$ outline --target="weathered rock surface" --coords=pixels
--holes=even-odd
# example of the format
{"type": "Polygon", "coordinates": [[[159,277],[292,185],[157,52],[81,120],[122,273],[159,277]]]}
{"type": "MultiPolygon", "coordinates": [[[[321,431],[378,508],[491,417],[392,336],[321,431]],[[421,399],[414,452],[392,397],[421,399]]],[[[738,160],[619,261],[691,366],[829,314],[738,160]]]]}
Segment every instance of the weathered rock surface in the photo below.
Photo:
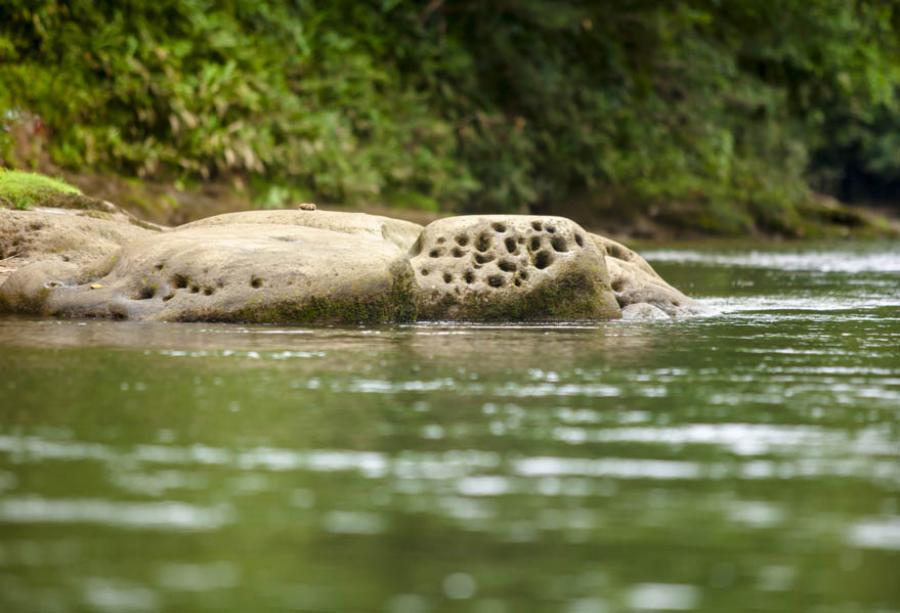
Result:
{"type": "MultiPolygon", "coordinates": [[[[103,276],[87,278],[70,274],[69,269],[43,268],[44,290],[38,309],[32,297],[30,310],[57,316],[80,317],[105,317],[172,321],[325,322],[377,322],[409,318],[409,275],[402,251],[396,244],[367,233],[351,233],[285,223],[229,223],[194,224],[162,234],[136,239],[122,248],[114,265],[103,276]]],[[[0,296],[21,295],[15,302],[25,305],[36,290],[32,270],[20,270],[0,290],[0,296]]]]}
{"type": "Polygon", "coordinates": [[[410,249],[422,230],[422,226],[406,221],[368,214],[303,210],[273,210],[271,211],[248,211],[224,214],[211,217],[180,226],[175,231],[181,231],[201,227],[241,224],[253,224],[299,226],[328,230],[348,234],[366,236],[373,239],[385,240],[404,250],[410,249]]]}
{"type": "Polygon", "coordinates": [[[625,306],[622,310],[622,319],[628,321],[644,321],[669,320],[670,316],[666,312],[655,306],[647,303],[636,303],[625,306]]]}
{"type": "Polygon", "coordinates": [[[69,282],[81,276],[87,277],[100,275],[111,266],[112,259],[125,244],[147,235],[156,235],[157,231],[133,223],[130,217],[115,210],[106,211],[52,208],[43,208],[28,211],[0,209],[0,288],[15,271],[32,270],[32,275],[20,274],[4,294],[17,297],[12,305],[7,305],[6,310],[21,311],[20,298],[27,298],[26,302],[33,302],[33,291],[12,290],[12,285],[22,285],[30,275],[38,286],[43,285],[43,270],[55,270],[54,277],[64,278],[69,282]]]}
{"type": "MultiPolygon", "coordinates": [[[[619,305],[623,310],[632,305],[650,305],[672,317],[701,313],[699,306],[691,299],[662,279],[643,257],[618,242],[592,233],[591,238],[597,246],[605,250],[607,256],[606,261],[610,276],[612,287],[619,305]]],[[[630,311],[628,318],[647,318],[652,311],[643,309],[630,311]]]]}
{"type": "Polygon", "coordinates": [[[0,311],[68,317],[95,317],[173,321],[315,322],[368,323],[418,320],[546,320],[611,319],[625,316],[645,319],[690,312],[692,301],[662,280],[639,255],[608,239],[590,234],[566,218],[526,216],[469,216],[440,219],[423,228],[416,224],[373,215],[306,210],[256,211],[220,215],[172,229],[144,227],[115,211],[0,211],[0,267],[0,311]]]}
{"type": "Polygon", "coordinates": [[[517,216],[463,216],[438,220],[425,227],[413,249],[411,263],[415,277],[417,310],[421,318],[433,320],[535,320],[612,319],[621,315],[612,291],[603,252],[592,243],[583,229],[569,219],[554,217],[517,216]]]}

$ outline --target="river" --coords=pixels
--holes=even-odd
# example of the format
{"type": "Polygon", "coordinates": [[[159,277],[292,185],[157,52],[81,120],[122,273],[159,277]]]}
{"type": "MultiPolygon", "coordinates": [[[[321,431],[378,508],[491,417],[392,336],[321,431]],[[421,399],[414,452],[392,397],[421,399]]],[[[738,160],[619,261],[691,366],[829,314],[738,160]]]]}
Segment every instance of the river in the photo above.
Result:
{"type": "Polygon", "coordinates": [[[900,610],[900,245],[838,246],[711,246],[646,249],[644,253],[666,279],[702,301],[714,314],[671,322],[552,325],[420,325],[374,328],[329,328],[0,319],[0,611],[426,611],[610,613],[621,611],[887,612],[900,610]]]}

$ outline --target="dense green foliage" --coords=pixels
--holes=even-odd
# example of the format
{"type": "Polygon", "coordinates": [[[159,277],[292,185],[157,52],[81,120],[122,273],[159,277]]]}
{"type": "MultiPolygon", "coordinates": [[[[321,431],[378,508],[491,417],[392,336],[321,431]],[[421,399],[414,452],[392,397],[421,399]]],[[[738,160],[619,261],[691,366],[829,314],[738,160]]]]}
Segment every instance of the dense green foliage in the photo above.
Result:
{"type": "Polygon", "coordinates": [[[755,225],[788,232],[797,227],[810,185],[837,193],[851,175],[886,187],[900,181],[900,10],[896,2],[873,0],[516,0],[495,2],[308,0],[8,0],[0,6],[0,114],[7,125],[0,155],[12,160],[16,147],[14,123],[38,116],[54,163],[173,178],[241,178],[275,205],[288,197],[460,210],[551,210],[558,202],[578,200],[593,209],[652,214],[663,220],[719,231],[740,231],[755,225]]]}

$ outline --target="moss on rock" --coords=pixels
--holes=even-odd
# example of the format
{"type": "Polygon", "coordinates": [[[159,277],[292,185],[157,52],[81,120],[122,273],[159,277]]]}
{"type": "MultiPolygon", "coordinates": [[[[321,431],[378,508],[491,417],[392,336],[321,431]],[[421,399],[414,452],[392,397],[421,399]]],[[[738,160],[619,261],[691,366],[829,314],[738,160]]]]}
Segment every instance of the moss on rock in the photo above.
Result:
{"type": "Polygon", "coordinates": [[[0,168],[0,206],[17,209],[26,209],[38,206],[53,206],[53,203],[67,196],[72,197],[77,201],[79,196],[83,197],[79,190],[61,180],[39,174],[5,169],[0,168]]]}

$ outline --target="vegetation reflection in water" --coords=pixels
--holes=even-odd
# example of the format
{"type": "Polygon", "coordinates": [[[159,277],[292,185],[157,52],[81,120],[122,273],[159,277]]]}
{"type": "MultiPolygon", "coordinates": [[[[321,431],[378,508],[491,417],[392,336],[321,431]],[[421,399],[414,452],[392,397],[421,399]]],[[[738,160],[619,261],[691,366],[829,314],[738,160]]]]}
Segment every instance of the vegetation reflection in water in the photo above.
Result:
{"type": "Polygon", "coordinates": [[[2,413],[0,436],[0,597],[3,611],[249,610],[418,611],[891,611],[900,608],[897,575],[900,552],[900,250],[742,254],[679,250],[651,251],[663,274],[723,313],[679,322],[554,326],[422,326],[370,329],[330,329],[0,320],[2,413]]]}

